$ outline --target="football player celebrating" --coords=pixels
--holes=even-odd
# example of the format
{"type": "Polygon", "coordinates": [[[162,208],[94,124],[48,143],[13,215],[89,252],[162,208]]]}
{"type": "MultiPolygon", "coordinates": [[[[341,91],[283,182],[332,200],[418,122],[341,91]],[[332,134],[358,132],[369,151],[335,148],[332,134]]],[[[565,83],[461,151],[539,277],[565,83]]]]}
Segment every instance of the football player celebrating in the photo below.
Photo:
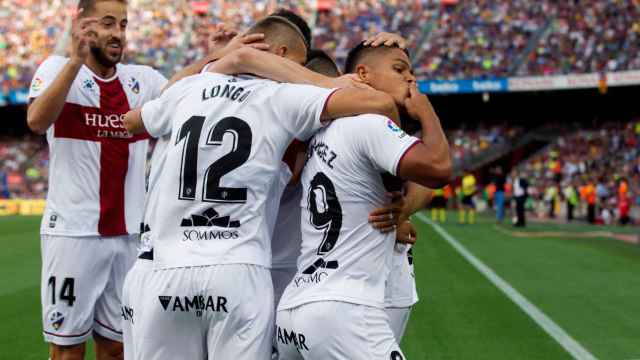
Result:
{"type": "Polygon", "coordinates": [[[143,134],[133,136],[124,129],[121,119],[127,111],[158,96],[167,79],[149,67],[119,64],[126,46],[127,10],[126,1],[108,0],[81,0],[78,5],[78,15],[72,26],[72,48],[70,57],[51,56],[40,65],[32,81],[27,121],[30,128],[37,133],[46,133],[50,150],[49,189],[46,208],[41,227],[42,264],[41,294],[44,337],[50,344],[51,359],[83,359],[86,339],[94,335],[97,359],[122,359],[120,298],[124,277],[135,259],[135,237],[138,231],[145,188],[145,165],[148,143],[147,136],[143,134]]]}
{"type": "MultiPolygon", "coordinates": [[[[172,134],[159,182],[154,189],[162,194],[158,199],[152,235],[154,248],[154,272],[145,286],[146,296],[142,317],[137,317],[143,344],[136,351],[136,357],[142,359],[211,358],[234,358],[267,359],[271,357],[271,337],[274,329],[273,290],[269,271],[272,213],[268,212],[270,198],[280,199],[283,183],[278,181],[282,156],[293,139],[306,140],[330,119],[366,112],[380,113],[394,118],[398,117],[392,98],[377,91],[352,88],[329,90],[310,86],[282,84],[250,76],[227,76],[213,73],[224,58],[210,66],[211,72],[185,78],[171,87],[157,100],[147,103],[142,109],[128,113],[124,121],[128,130],[137,134],[145,129],[153,136],[159,137],[172,134]]],[[[274,56],[285,57],[299,64],[306,62],[306,46],[298,28],[285,18],[273,16],[260,21],[251,31],[265,34],[265,40],[274,56]]]]}

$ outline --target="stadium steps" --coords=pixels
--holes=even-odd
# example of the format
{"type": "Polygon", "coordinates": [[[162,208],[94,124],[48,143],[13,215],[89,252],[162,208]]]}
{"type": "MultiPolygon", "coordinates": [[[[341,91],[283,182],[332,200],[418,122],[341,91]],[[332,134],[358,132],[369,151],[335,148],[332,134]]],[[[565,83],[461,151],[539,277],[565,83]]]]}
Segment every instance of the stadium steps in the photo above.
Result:
{"type": "Polygon", "coordinates": [[[519,57],[512,64],[508,71],[511,76],[523,75],[526,71],[526,64],[528,64],[530,58],[530,54],[534,52],[537,48],[539,44],[545,41],[552,29],[554,23],[556,19],[555,16],[550,16],[546,21],[543,27],[540,28],[529,41],[525,49],[519,57]]]}
{"type": "Polygon", "coordinates": [[[529,131],[521,136],[517,136],[515,139],[507,141],[501,144],[494,145],[480,154],[468,157],[460,161],[454,163],[453,178],[457,178],[463,175],[466,169],[470,171],[476,171],[506,156],[517,149],[524,148],[528,145],[534,142],[552,143],[559,137],[558,133],[547,128],[540,128],[529,131]]]}

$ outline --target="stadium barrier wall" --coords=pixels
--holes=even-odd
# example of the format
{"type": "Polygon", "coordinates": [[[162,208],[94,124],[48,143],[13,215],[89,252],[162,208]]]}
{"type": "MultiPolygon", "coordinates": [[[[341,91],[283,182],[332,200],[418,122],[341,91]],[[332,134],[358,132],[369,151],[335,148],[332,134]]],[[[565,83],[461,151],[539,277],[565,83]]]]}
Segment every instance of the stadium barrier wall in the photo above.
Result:
{"type": "Polygon", "coordinates": [[[39,216],[43,215],[45,208],[45,200],[34,200],[12,199],[0,199],[0,216],[39,216]]]}

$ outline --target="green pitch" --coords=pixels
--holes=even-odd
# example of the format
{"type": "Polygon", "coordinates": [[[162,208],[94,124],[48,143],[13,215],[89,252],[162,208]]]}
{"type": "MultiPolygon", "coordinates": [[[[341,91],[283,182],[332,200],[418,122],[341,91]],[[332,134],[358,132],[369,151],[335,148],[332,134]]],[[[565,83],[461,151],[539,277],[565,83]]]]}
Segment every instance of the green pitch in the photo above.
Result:
{"type": "MultiPolygon", "coordinates": [[[[454,216],[450,216],[450,222],[443,225],[444,229],[481,261],[530,301],[593,355],[600,359],[640,359],[640,246],[606,238],[582,237],[581,233],[603,229],[577,225],[535,225],[528,229],[532,236],[512,235],[511,227],[497,228],[489,217],[480,217],[478,225],[456,225],[454,216]],[[576,236],[536,236],[538,232],[551,231],[575,232],[576,236]]],[[[414,309],[402,346],[409,359],[571,359],[570,355],[550,336],[461,256],[429,226],[416,219],[420,240],[414,251],[417,280],[421,301],[414,309]]],[[[46,359],[48,353],[41,336],[39,283],[40,271],[39,218],[0,218],[0,301],[0,359],[46,359]]]]}

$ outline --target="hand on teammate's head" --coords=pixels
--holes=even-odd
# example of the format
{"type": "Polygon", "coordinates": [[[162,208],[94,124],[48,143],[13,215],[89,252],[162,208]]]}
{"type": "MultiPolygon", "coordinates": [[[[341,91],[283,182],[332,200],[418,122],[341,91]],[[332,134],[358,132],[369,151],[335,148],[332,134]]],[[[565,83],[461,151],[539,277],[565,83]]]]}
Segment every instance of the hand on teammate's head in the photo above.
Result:
{"type": "Polygon", "coordinates": [[[224,24],[216,24],[213,29],[209,36],[209,40],[208,44],[209,48],[209,53],[220,49],[226,46],[232,39],[238,35],[238,31],[235,30],[228,27],[224,24]]]}
{"type": "Polygon", "coordinates": [[[370,37],[363,42],[365,46],[377,47],[381,45],[391,47],[396,46],[402,49],[406,49],[407,45],[407,41],[403,37],[398,34],[383,32],[370,37]]]}
{"type": "Polygon", "coordinates": [[[235,36],[227,43],[225,47],[226,53],[228,53],[243,47],[250,47],[255,49],[265,51],[269,51],[270,45],[264,42],[265,36],[263,33],[254,33],[248,34],[242,33],[235,36]]]}

